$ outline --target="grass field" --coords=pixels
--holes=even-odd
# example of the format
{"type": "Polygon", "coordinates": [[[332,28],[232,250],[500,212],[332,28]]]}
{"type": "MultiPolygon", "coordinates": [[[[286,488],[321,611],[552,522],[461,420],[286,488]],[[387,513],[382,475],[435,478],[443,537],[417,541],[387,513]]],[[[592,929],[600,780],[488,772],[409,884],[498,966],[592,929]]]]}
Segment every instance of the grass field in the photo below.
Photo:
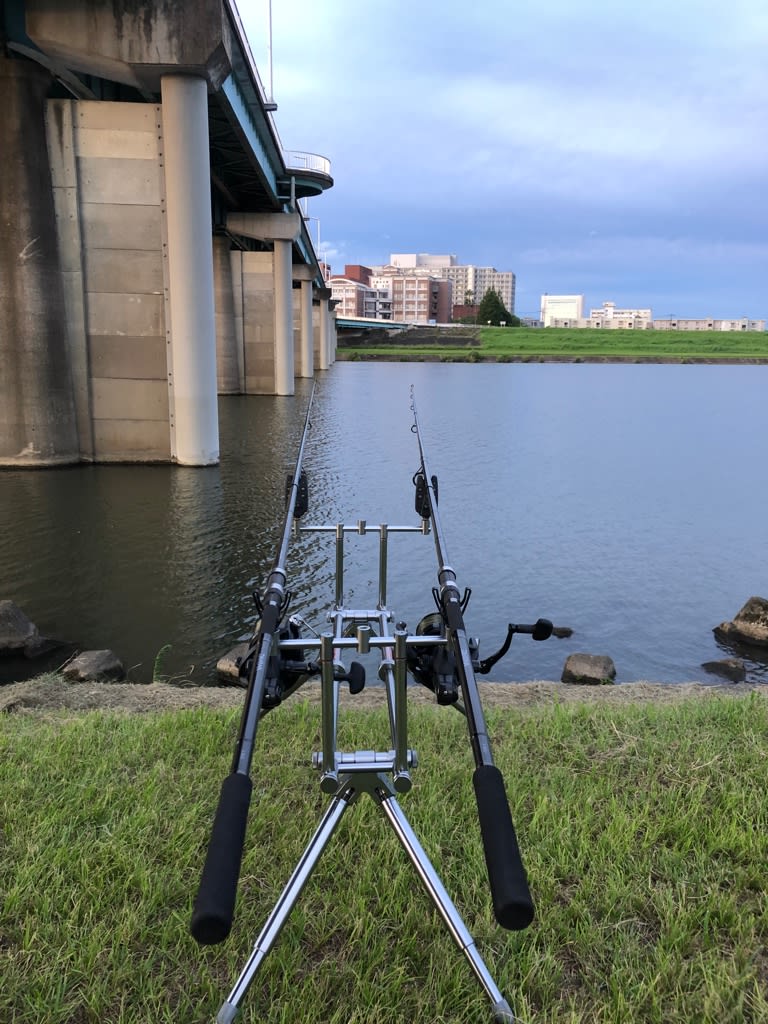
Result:
{"type": "Polygon", "coordinates": [[[750,360],[755,359],[768,360],[768,333],[646,331],[577,329],[483,328],[475,331],[480,344],[461,347],[439,344],[403,345],[395,335],[391,343],[368,347],[344,347],[339,350],[340,358],[387,358],[401,360],[439,359],[443,361],[520,360],[534,361],[552,359],[571,360],[656,360],[665,362],[750,360]]]}
{"type": "MultiPolygon", "coordinates": [[[[413,707],[409,739],[421,757],[413,791],[400,802],[453,897],[499,986],[524,1023],[755,1024],[768,1021],[768,699],[759,694],[661,705],[548,705],[517,711],[489,709],[488,720],[498,764],[503,770],[539,914],[530,930],[506,934],[492,919],[471,783],[472,761],[463,718],[442,708],[413,707]]],[[[17,713],[0,720],[0,1021],[15,1024],[125,1024],[212,1022],[326,804],[308,760],[319,745],[319,709],[293,701],[261,723],[254,766],[254,795],[235,926],[227,944],[200,949],[188,935],[188,923],[220,782],[229,769],[238,715],[207,710],[139,715],[100,712],[43,718],[17,713]]],[[[490,1021],[489,1003],[429,904],[398,844],[369,799],[350,809],[244,1002],[241,1021],[287,1024],[490,1021]]],[[[385,710],[343,711],[340,739],[344,749],[366,749],[388,741],[385,710]]]]}

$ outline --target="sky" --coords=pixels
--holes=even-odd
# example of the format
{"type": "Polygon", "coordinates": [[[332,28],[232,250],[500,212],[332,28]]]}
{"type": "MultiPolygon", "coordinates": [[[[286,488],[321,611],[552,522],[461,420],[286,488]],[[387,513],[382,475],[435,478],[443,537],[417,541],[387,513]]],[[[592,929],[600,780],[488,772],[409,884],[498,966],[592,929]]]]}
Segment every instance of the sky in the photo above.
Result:
{"type": "MultiPolygon", "coordinates": [[[[329,157],[335,187],[309,202],[310,228],[336,274],[348,263],[384,264],[393,253],[455,254],[459,262],[516,273],[516,314],[537,317],[542,294],[583,294],[586,311],[613,300],[619,307],[652,308],[654,317],[768,318],[768,0],[581,0],[440,0],[323,0],[273,0],[271,51],[275,122],[284,147],[329,157]]],[[[263,81],[269,90],[269,0],[238,0],[238,7],[263,81]]]]}

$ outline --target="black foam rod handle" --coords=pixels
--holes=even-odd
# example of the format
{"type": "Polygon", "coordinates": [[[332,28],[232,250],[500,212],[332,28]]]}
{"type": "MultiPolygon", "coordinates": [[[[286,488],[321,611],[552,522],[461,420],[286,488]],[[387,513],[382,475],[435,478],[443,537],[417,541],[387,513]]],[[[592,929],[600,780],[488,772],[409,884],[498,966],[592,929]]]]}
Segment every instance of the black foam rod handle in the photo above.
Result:
{"type": "Polygon", "coordinates": [[[245,774],[233,772],[223,782],[205,862],[191,920],[191,934],[200,944],[214,944],[222,942],[228,935],[232,925],[252,787],[251,779],[245,774]]]}
{"type": "Polygon", "coordinates": [[[523,930],[533,921],[534,908],[508,804],[503,778],[498,768],[492,765],[479,765],[473,775],[473,781],[495,916],[501,926],[510,930],[523,930]]]}

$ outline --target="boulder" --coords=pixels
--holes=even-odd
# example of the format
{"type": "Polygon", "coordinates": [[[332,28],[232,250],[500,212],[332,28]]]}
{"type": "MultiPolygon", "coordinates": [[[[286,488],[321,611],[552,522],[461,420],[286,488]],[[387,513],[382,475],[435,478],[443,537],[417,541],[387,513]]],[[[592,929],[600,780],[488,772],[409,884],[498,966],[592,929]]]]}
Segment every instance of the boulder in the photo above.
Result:
{"type": "Polygon", "coordinates": [[[11,600],[1,600],[0,605],[0,654],[5,653],[22,651],[38,634],[38,629],[27,617],[21,609],[11,600]]]}
{"type": "Polygon", "coordinates": [[[729,658],[703,663],[701,666],[706,672],[717,675],[735,682],[743,682],[746,678],[746,669],[742,660],[737,658],[729,658]]]}
{"type": "Polygon", "coordinates": [[[563,683],[586,685],[598,685],[611,684],[615,681],[616,671],[614,663],[610,656],[575,653],[567,657],[561,677],[563,683]]]}
{"type": "Polygon", "coordinates": [[[768,599],[752,596],[737,614],[733,620],[724,622],[712,630],[718,638],[727,641],[735,641],[768,648],[768,599]]]}
{"type": "Polygon", "coordinates": [[[92,681],[99,682],[118,682],[125,678],[124,666],[113,652],[109,650],[101,650],[97,651],[86,651],[77,656],[64,667],[63,673],[66,678],[78,682],[92,681]]]}
{"type": "Polygon", "coordinates": [[[218,660],[216,664],[216,670],[222,681],[231,684],[244,685],[245,681],[240,678],[240,667],[249,647],[249,642],[245,641],[238,644],[218,660]]]}

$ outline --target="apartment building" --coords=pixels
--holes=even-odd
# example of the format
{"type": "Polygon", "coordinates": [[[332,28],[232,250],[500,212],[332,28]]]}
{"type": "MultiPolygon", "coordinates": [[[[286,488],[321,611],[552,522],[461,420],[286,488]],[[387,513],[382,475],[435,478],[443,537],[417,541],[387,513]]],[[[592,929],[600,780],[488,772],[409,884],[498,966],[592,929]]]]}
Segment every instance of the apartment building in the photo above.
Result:
{"type": "Polygon", "coordinates": [[[437,255],[424,253],[414,254],[400,254],[390,254],[390,267],[399,271],[406,271],[416,274],[427,274],[451,281],[454,304],[464,304],[471,293],[471,302],[475,304],[479,303],[488,290],[496,289],[509,313],[514,313],[516,279],[514,273],[507,271],[498,271],[494,268],[459,264],[455,255],[437,255]]]}
{"type": "Polygon", "coordinates": [[[368,294],[365,299],[365,313],[366,317],[389,320],[393,319],[392,291],[389,282],[372,277],[368,294]]]}
{"type": "Polygon", "coordinates": [[[392,315],[393,320],[403,320],[407,322],[430,323],[447,323],[451,320],[452,304],[452,288],[450,282],[431,276],[404,275],[391,277],[392,315]]]}
{"type": "Polygon", "coordinates": [[[333,299],[338,301],[336,312],[339,317],[361,317],[403,321],[414,323],[446,323],[450,321],[452,302],[451,282],[422,273],[416,273],[400,268],[382,268],[384,273],[374,273],[371,268],[360,265],[346,265],[344,275],[332,277],[329,282],[333,299]]]}
{"type": "Polygon", "coordinates": [[[371,289],[364,282],[341,276],[336,276],[329,279],[327,283],[331,290],[331,300],[336,303],[335,311],[338,317],[347,317],[354,318],[366,315],[365,310],[366,298],[371,289]]]}
{"type": "Polygon", "coordinates": [[[514,313],[516,280],[513,272],[501,272],[492,267],[483,267],[469,265],[443,269],[443,274],[454,284],[454,294],[458,302],[463,302],[470,296],[473,304],[478,304],[489,290],[495,290],[499,295],[505,307],[510,313],[514,313]]]}

